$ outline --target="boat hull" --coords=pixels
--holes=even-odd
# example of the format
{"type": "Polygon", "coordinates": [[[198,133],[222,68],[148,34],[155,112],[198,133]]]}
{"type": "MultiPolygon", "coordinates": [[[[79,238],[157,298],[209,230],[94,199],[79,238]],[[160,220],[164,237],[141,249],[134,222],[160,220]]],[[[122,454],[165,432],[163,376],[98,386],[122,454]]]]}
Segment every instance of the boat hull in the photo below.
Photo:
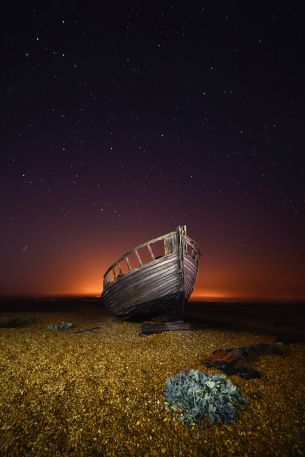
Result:
{"type": "Polygon", "coordinates": [[[194,287],[198,272],[198,256],[189,255],[184,247],[183,240],[181,238],[181,250],[179,247],[179,237],[177,234],[177,242],[170,253],[159,258],[155,258],[147,264],[141,264],[140,267],[128,272],[116,279],[105,287],[102,296],[102,301],[106,309],[123,319],[142,319],[162,316],[169,320],[179,320],[183,315],[185,305],[194,287]]]}
{"type": "Polygon", "coordinates": [[[179,292],[176,293],[168,294],[155,299],[142,302],[135,307],[120,307],[117,311],[110,307],[105,307],[121,319],[126,320],[143,320],[152,318],[156,318],[159,320],[174,321],[182,318],[184,310],[184,294],[179,292]]]}
{"type": "Polygon", "coordinates": [[[177,254],[172,254],[164,258],[158,259],[127,275],[119,281],[113,284],[103,292],[102,298],[105,308],[122,318],[129,318],[137,316],[147,316],[170,313],[177,308],[178,302],[181,298],[179,288],[179,275],[177,272],[177,254]]]}

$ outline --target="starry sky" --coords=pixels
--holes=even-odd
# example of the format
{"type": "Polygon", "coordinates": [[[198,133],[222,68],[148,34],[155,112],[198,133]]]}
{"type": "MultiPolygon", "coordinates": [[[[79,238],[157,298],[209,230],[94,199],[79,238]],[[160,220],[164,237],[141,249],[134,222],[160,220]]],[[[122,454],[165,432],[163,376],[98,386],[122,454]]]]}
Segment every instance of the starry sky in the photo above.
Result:
{"type": "Polygon", "coordinates": [[[235,2],[86,2],[54,1],[47,2],[8,2],[1,7],[0,74],[1,99],[0,108],[0,295],[100,294],[103,273],[117,257],[135,245],[187,224],[188,234],[201,246],[200,272],[194,297],[225,299],[235,297],[249,299],[305,299],[305,180],[304,135],[304,13],[300,2],[277,1],[235,2]]]}

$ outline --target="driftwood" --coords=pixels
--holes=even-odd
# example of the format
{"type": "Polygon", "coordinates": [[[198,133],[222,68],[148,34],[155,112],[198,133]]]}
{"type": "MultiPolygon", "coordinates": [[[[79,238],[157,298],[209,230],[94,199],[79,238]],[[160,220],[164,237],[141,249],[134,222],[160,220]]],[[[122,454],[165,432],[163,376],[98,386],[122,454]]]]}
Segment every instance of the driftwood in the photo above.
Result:
{"type": "Polygon", "coordinates": [[[283,353],[279,346],[276,344],[257,344],[244,347],[229,349],[223,349],[214,351],[204,362],[204,365],[208,367],[213,367],[218,369],[229,375],[237,375],[243,378],[248,379],[260,378],[262,375],[259,371],[253,368],[251,362],[256,362],[261,355],[282,355],[283,353]]]}
{"type": "Polygon", "coordinates": [[[100,326],[96,327],[95,327],[83,329],[73,332],[75,333],[81,333],[88,332],[92,332],[101,328],[100,326]]]}
{"type": "Polygon", "coordinates": [[[189,323],[179,320],[180,321],[168,322],[160,322],[148,321],[143,323],[142,326],[141,333],[139,334],[146,336],[153,334],[171,331],[190,330],[191,327],[189,323]]]}

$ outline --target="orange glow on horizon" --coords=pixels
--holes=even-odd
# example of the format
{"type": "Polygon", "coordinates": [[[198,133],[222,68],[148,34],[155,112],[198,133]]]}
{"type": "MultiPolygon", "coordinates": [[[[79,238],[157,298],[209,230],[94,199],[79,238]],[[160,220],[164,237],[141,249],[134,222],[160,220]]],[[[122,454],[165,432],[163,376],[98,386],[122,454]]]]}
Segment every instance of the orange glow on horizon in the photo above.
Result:
{"type": "Polygon", "coordinates": [[[200,288],[196,288],[196,286],[191,296],[193,298],[206,298],[204,297],[211,298],[209,297],[218,298],[228,298],[229,296],[229,294],[227,294],[218,290],[213,289],[215,290],[200,288]]]}
{"type": "MultiPolygon", "coordinates": [[[[84,296],[99,297],[102,292],[103,275],[108,268],[122,252],[126,252],[131,245],[136,245],[139,240],[136,235],[130,239],[122,234],[121,242],[116,243],[112,242],[107,245],[99,240],[78,246],[76,239],[62,251],[43,253],[31,258],[29,253],[25,254],[18,263],[16,269],[6,282],[1,292],[2,296],[84,296]]],[[[301,266],[296,270],[288,270],[286,262],[274,262],[271,256],[262,262],[259,253],[252,251],[246,253],[232,253],[225,256],[211,248],[211,252],[207,252],[200,259],[198,279],[190,300],[205,301],[211,300],[220,301],[237,300],[241,301],[296,300],[304,301],[305,295],[303,272],[301,266]]]]}

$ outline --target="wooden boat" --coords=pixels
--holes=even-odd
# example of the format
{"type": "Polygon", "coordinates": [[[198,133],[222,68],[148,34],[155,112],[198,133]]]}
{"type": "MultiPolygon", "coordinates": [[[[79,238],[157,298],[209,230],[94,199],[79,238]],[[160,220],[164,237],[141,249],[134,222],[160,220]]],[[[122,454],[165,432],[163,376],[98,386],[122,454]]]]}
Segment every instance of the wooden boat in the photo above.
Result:
{"type": "Polygon", "coordinates": [[[118,258],[108,269],[104,275],[102,301],[106,309],[123,319],[138,318],[146,318],[156,316],[163,316],[174,321],[182,317],[186,303],[192,292],[198,275],[198,266],[200,253],[198,245],[186,235],[186,226],[179,226],[176,230],[135,247],[118,258]]]}

